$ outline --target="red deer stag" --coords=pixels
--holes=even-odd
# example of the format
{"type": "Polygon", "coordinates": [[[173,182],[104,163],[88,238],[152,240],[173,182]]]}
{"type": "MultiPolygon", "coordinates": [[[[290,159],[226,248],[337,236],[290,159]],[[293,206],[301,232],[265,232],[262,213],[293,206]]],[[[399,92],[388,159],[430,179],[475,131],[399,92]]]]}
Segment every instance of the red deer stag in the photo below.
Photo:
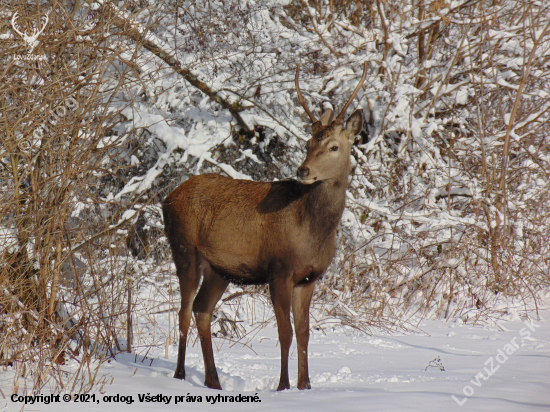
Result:
{"type": "Polygon", "coordinates": [[[344,208],[350,170],[350,154],[352,143],[361,130],[363,123],[362,110],[357,110],[343,123],[345,112],[364,83],[367,67],[365,63],[361,80],[338,116],[334,119],[333,110],[327,109],[317,121],[307,106],[299,88],[299,65],[296,72],[295,84],[299,100],[312,122],[313,137],[306,143],[307,157],[297,171],[297,180],[266,182],[238,180],[215,174],[205,174],[190,178],[170,193],[162,204],[166,235],[171,247],[180,285],[181,307],[179,314],[180,340],[175,378],[185,379],[184,366],[187,336],[192,311],[195,317],[203,353],[205,370],[205,385],[210,388],[221,389],[214,360],[211,337],[211,317],[216,304],[230,282],[238,284],[268,284],[277,322],[281,353],[281,370],[278,390],[289,389],[288,361],[292,335],[290,312],[292,306],[298,349],[298,389],[311,388],[308,374],[309,308],[315,283],[329,266],[336,249],[336,233],[344,208]],[[197,294],[201,276],[203,281],[197,294]]]}

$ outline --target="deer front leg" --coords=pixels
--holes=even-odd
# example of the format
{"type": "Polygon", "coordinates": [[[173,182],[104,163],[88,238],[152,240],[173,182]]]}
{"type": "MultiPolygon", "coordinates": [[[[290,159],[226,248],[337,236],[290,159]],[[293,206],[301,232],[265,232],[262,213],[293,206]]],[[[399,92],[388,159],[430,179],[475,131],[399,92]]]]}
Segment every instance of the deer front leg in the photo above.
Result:
{"type": "Polygon", "coordinates": [[[279,340],[281,349],[281,368],[279,384],[277,390],[290,389],[288,368],[289,352],[292,341],[292,329],[290,316],[292,289],[293,285],[291,284],[290,279],[283,279],[279,278],[270,282],[270,292],[278,327],[279,340]]]}
{"type": "Polygon", "coordinates": [[[315,282],[312,282],[307,284],[296,286],[293,291],[292,300],[292,308],[294,320],[294,325],[297,341],[298,363],[298,389],[311,389],[308,371],[308,352],[309,330],[309,309],[315,282]]]}

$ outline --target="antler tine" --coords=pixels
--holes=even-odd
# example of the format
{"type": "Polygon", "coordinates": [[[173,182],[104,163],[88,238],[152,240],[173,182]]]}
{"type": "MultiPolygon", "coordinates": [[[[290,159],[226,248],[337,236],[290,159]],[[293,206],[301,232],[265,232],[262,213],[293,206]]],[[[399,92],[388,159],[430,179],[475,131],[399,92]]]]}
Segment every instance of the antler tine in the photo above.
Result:
{"type": "Polygon", "coordinates": [[[354,91],[338,116],[335,121],[338,122],[342,122],[346,111],[353,100],[362,86],[366,78],[367,70],[367,63],[365,60],[364,64],[363,73],[361,78],[359,82],[354,91]]]}
{"type": "Polygon", "coordinates": [[[41,34],[44,30],[45,29],[48,22],[50,11],[51,13],[51,10],[46,13],[46,16],[42,16],[41,19],[41,20],[45,20],[45,21],[42,27],[38,33],[39,34],[41,34]]]}
{"type": "Polygon", "coordinates": [[[18,14],[18,12],[16,12],[12,17],[11,24],[12,22],[12,27],[14,28],[15,32],[19,34],[19,35],[23,37],[24,36],[22,32],[17,29],[16,24],[15,22],[18,14]]]}
{"type": "Polygon", "coordinates": [[[313,123],[317,122],[317,120],[307,106],[307,105],[301,93],[299,86],[299,78],[300,64],[298,64],[295,77],[295,85],[299,100],[304,109],[313,123]]]}

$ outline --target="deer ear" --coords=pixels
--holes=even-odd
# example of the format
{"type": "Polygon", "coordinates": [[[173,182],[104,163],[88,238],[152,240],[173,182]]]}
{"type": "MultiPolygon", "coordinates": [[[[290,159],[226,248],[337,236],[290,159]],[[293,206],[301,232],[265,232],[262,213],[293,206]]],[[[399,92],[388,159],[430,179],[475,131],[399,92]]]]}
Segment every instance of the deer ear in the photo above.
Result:
{"type": "Polygon", "coordinates": [[[361,109],[357,109],[346,121],[345,131],[347,135],[348,140],[352,143],[354,142],[356,136],[361,132],[363,125],[363,114],[361,109]]]}
{"type": "Polygon", "coordinates": [[[333,110],[330,108],[329,108],[325,110],[320,119],[321,122],[323,126],[326,126],[330,124],[334,116],[333,114],[333,110]]]}

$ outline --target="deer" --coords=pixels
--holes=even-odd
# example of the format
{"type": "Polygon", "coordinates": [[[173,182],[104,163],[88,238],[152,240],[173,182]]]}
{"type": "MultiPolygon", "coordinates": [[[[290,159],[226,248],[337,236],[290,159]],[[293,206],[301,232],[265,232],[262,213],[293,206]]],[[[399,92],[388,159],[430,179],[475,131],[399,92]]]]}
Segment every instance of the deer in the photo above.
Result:
{"type": "Polygon", "coordinates": [[[306,143],[307,156],[297,171],[296,179],[268,182],[234,179],[217,174],[204,174],[191,177],[169,193],[162,203],[166,237],[171,249],[180,286],[181,306],[179,313],[179,327],[180,335],[176,368],[174,378],[185,379],[185,359],[187,336],[193,313],[203,354],[206,387],[221,390],[212,348],[211,323],[213,312],[229,283],[240,285],[267,284],[276,318],[281,355],[280,379],[277,390],[290,389],[288,366],[289,352],[293,337],[290,313],[292,309],[298,356],[298,389],[311,389],[308,368],[309,310],[316,281],[320,279],[333,259],[336,249],[336,235],[343,211],[351,166],[351,146],[363,127],[363,112],[359,108],[344,122],[345,113],[365,81],[367,69],[365,62],[361,79],[340,113],[335,117],[332,109],[325,109],[318,121],[308,107],[299,88],[300,65],[296,69],[295,86],[299,101],[312,122],[312,136],[306,143]]]}

